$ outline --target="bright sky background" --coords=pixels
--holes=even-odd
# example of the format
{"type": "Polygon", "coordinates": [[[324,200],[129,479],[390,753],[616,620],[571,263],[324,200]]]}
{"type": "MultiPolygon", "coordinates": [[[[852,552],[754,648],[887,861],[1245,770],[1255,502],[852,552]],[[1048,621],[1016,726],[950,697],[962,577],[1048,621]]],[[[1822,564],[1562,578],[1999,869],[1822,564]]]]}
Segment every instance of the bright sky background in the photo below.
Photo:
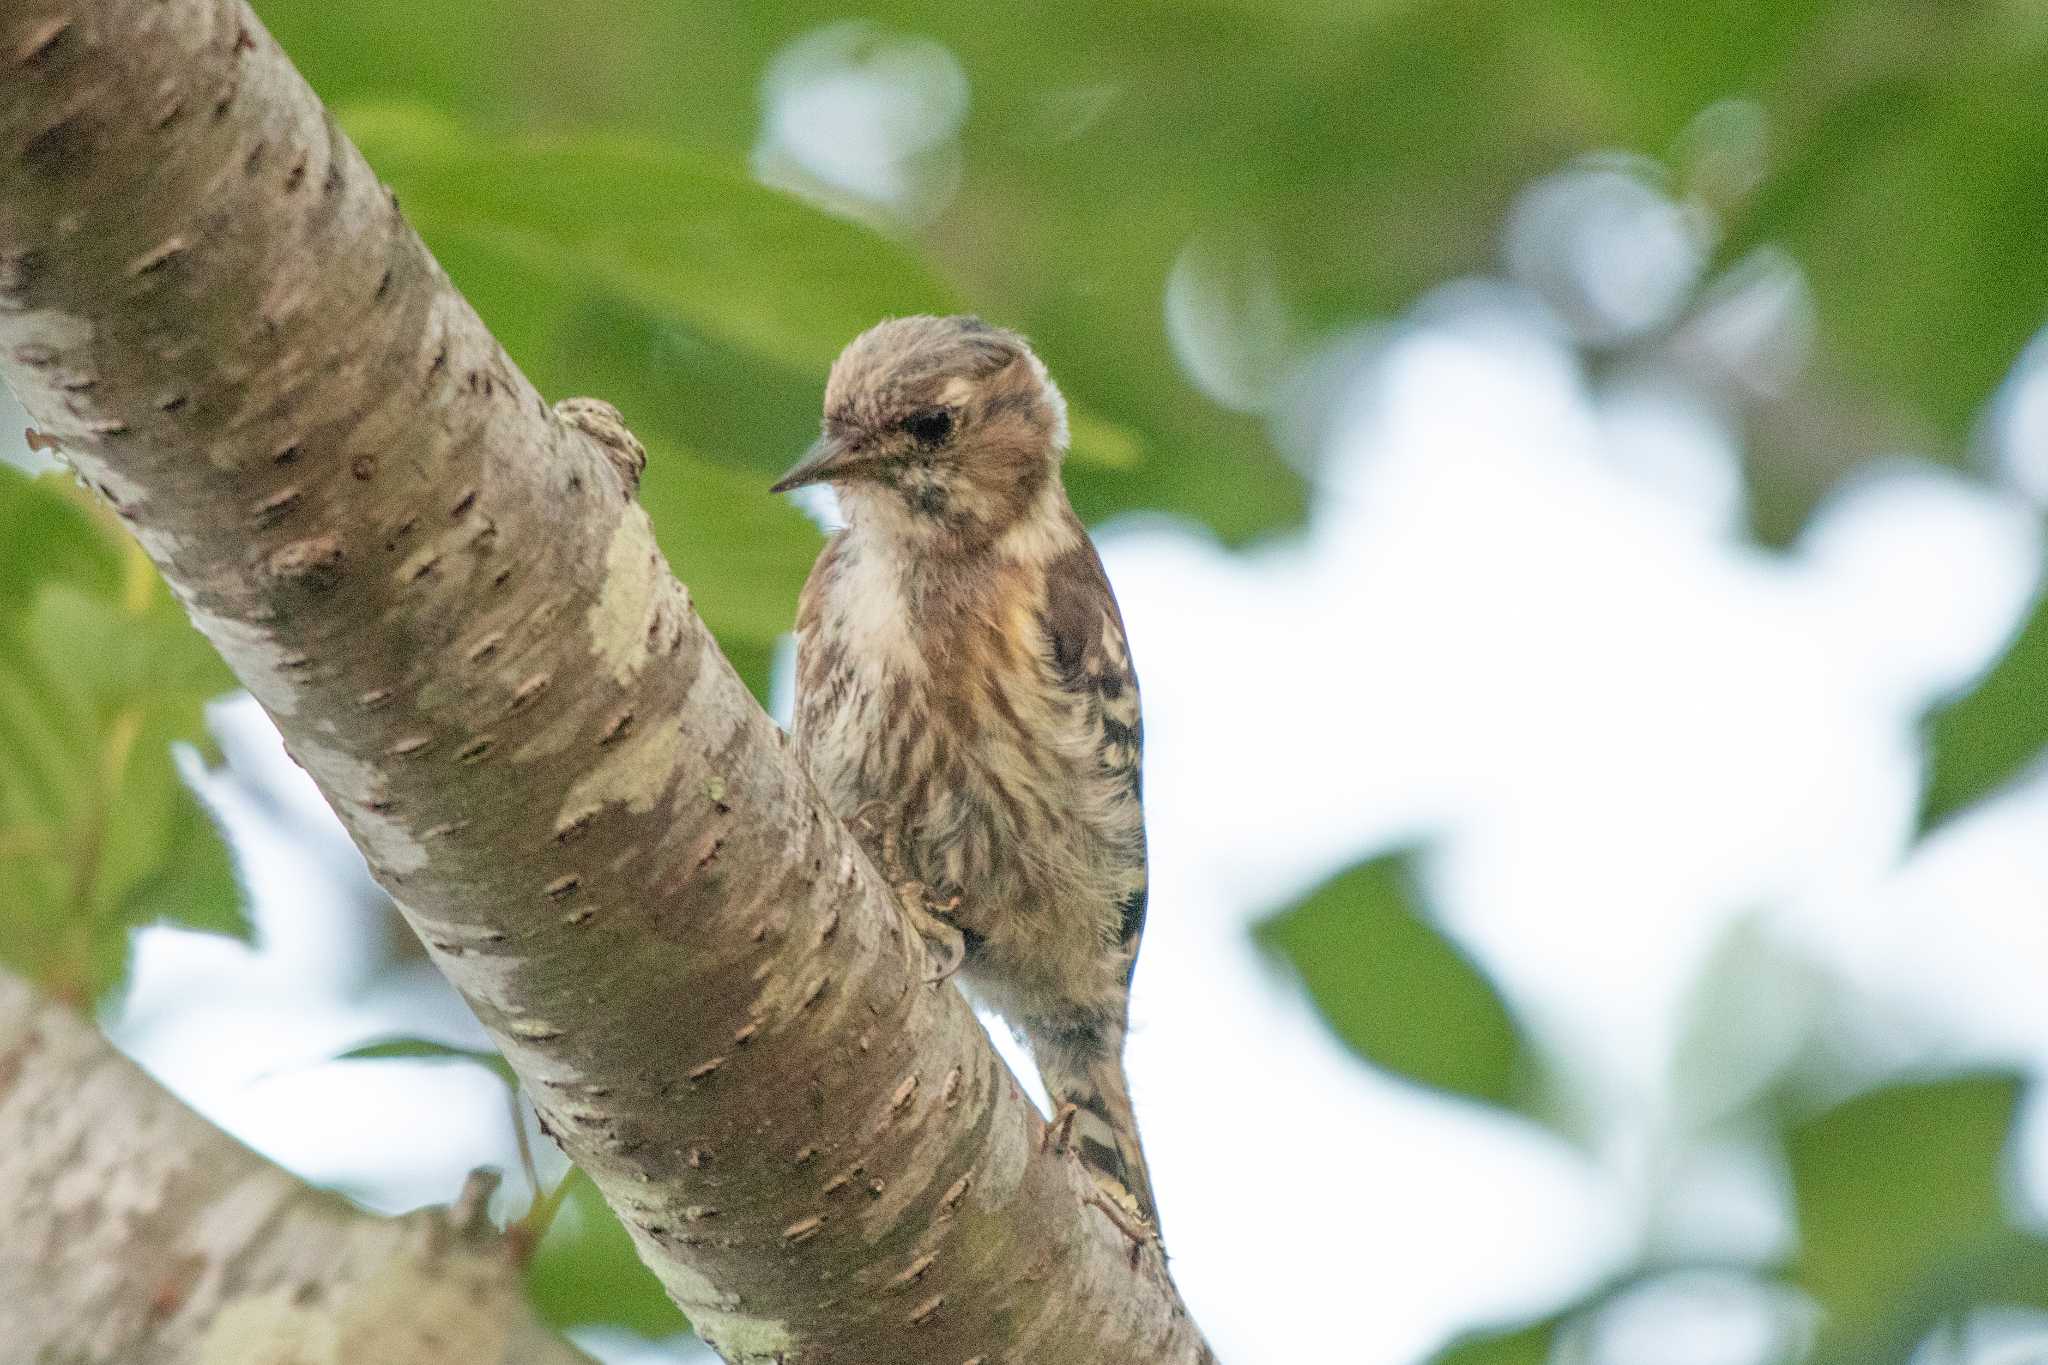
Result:
{"type": "MultiPolygon", "coordinates": [[[[1179,1282],[1224,1358],[1241,1365],[1345,1359],[1407,1365],[1461,1326],[1552,1308],[1647,1246],[1761,1262],[1790,1245],[1784,1186],[1768,1155],[1733,1141],[1671,1163],[1687,1123],[1669,1083],[1688,998],[1711,952],[1738,921],[1843,978],[1884,1023],[1871,1044],[1893,1056],[2048,1061],[2048,782],[2032,782],[1912,850],[1919,712],[1993,658],[2033,592],[2042,549],[2034,513],[2012,498],[1907,461],[1838,492],[1787,556],[1740,542],[1741,467],[1709,408],[1643,385],[1592,395],[1556,325],[1514,288],[1463,284],[1424,304],[1406,325],[1331,346],[1313,519],[1301,535],[1246,555],[1222,553],[1202,531],[1157,519],[1099,528],[1145,686],[1153,892],[1129,1058],[1179,1282]],[[1539,1034],[1578,1064],[1587,1130],[1579,1141],[1373,1073],[1338,1045],[1290,978],[1255,951],[1247,926],[1366,854],[1422,840],[1435,907],[1539,1034]]],[[[482,1038],[424,963],[396,980],[372,976],[359,860],[246,698],[218,717],[243,783],[206,782],[236,831],[262,931],[258,950],[168,931],[147,932],[117,1040],[205,1113],[289,1167],[388,1209],[447,1199],[477,1163],[517,1168],[500,1086],[480,1071],[446,1064],[326,1064],[334,1052],[386,1033],[482,1038]]],[[[969,96],[950,55],[928,43],[884,51],[853,77],[829,30],[769,73],[759,168],[784,183],[823,179],[888,221],[916,221],[951,182],[947,151],[969,96]]],[[[1600,1358],[1636,1365],[1749,1365],[1770,1342],[1771,1306],[1734,1282],[1705,1280],[1598,1326],[1600,1358]]],[[[1594,282],[1634,306],[1670,284],[1654,252],[1685,254],[1673,228],[1647,259],[1593,232],[1594,282]]],[[[1795,1042],[1795,998],[1761,999],[1735,1049],[1757,1066],[1795,1042]]],[[[2048,1143],[2029,1120],[2015,1186],[2036,1219],[2048,1210],[2048,1143]]],[[[1196,337],[1189,366],[1225,397],[1243,365],[1210,366],[1196,337]]],[[[635,1348],[609,1336],[588,1341],[623,1362],[635,1348]]]]}

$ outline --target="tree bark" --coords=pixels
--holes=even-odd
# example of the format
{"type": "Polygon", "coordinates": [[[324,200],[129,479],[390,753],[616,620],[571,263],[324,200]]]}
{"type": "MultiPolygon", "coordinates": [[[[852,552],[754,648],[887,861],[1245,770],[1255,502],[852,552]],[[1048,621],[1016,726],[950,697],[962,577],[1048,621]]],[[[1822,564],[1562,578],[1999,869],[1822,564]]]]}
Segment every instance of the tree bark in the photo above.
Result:
{"type": "Polygon", "coordinates": [[[633,496],[642,454],[614,412],[587,399],[547,406],[449,283],[356,151],[240,0],[13,0],[0,11],[0,368],[44,434],[131,525],[182,603],[278,724],[443,970],[495,1037],[561,1144],[594,1178],[697,1331],[733,1362],[1189,1362],[1211,1359],[1154,1250],[1135,1255],[1069,1156],[1043,1143],[1043,1125],[955,989],[922,985],[923,949],[690,607],[633,496]]]}
{"type": "Polygon", "coordinates": [[[88,1022],[0,972],[0,1208],[7,1209],[7,1237],[0,1240],[0,1340],[7,1360],[92,1365],[534,1365],[588,1365],[588,1359],[533,1318],[514,1257],[476,1207],[380,1219],[303,1184],[204,1122],[108,1045],[88,1022]]]}

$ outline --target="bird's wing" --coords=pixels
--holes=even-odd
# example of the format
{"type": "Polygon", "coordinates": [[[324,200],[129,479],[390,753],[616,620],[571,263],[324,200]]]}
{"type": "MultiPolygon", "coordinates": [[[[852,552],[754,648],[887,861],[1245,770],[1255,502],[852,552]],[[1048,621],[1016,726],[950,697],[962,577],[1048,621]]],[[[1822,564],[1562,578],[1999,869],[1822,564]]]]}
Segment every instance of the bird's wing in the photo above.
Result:
{"type": "Polygon", "coordinates": [[[1134,959],[1144,923],[1147,896],[1142,808],[1143,728],[1139,689],[1118,605],[1094,548],[1084,535],[1076,546],[1047,565],[1045,603],[1042,620],[1058,684],[1082,702],[1077,717],[1086,730],[1081,742],[1096,757],[1097,777],[1107,789],[1105,807],[1115,828],[1102,831],[1123,866],[1119,892],[1120,940],[1134,959]]]}
{"type": "Polygon", "coordinates": [[[800,591],[794,634],[796,642],[796,698],[790,728],[800,747],[816,734],[825,715],[842,700],[846,642],[827,629],[827,595],[844,553],[842,532],[829,538],[800,591]]]}

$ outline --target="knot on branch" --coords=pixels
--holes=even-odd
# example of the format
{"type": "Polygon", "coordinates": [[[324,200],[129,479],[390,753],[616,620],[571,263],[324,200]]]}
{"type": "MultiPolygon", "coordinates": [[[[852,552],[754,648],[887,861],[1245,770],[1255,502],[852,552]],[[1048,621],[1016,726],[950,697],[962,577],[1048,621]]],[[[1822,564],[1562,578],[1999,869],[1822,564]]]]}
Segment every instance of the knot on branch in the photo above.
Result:
{"type": "Polygon", "coordinates": [[[648,459],[644,447],[626,426],[616,407],[602,400],[586,397],[571,397],[555,404],[553,410],[557,419],[591,437],[599,446],[629,492],[636,490],[648,459]]]}

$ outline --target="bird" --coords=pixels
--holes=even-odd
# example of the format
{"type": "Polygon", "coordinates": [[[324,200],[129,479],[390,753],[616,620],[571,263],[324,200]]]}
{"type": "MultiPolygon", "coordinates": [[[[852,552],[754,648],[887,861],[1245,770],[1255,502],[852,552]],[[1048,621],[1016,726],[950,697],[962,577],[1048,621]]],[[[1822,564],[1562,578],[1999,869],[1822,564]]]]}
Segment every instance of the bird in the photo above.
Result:
{"type": "Polygon", "coordinates": [[[772,491],[829,483],[844,523],[823,548],[798,598],[792,747],[824,799],[898,891],[904,913],[938,961],[933,981],[955,972],[969,997],[1001,1016],[1030,1051],[1055,1110],[1046,1136],[1076,1156],[1104,1193],[1155,1242],[1160,1222],[1123,1062],[1130,991],[1148,907],[1140,697],[1121,612],[1096,550],[1070,502],[1059,472],[1069,439],[1065,399],[1024,337],[971,316],[909,316],[884,320],[850,341],[831,368],[824,391],[822,435],[772,491]]]}

